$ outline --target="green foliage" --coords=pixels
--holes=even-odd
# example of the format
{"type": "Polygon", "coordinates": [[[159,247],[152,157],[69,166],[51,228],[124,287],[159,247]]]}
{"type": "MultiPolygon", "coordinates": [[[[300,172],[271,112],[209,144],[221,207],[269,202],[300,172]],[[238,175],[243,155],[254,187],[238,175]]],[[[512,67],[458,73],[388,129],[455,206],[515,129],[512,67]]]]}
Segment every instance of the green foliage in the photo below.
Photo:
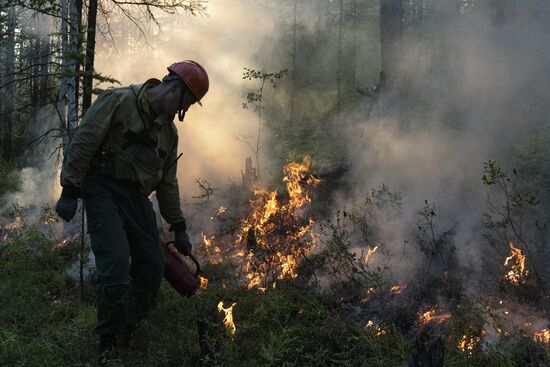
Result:
{"type": "MultiPolygon", "coordinates": [[[[211,285],[200,296],[189,299],[181,297],[164,281],[155,308],[139,327],[129,348],[123,351],[119,360],[110,360],[109,366],[164,366],[168,365],[201,366],[403,366],[412,348],[411,339],[390,325],[383,336],[361,326],[361,320],[352,321],[310,287],[300,282],[284,281],[265,293],[246,289],[232,282],[232,269],[222,264],[205,266],[205,271],[211,285]],[[235,302],[234,316],[237,332],[233,337],[222,324],[223,315],[216,310],[219,301],[229,304],[235,302]],[[210,352],[203,355],[198,340],[203,340],[210,352]],[[198,324],[204,332],[199,337],[198,324]]],[[[66,277],[66,266],[77,258],[78,244],[70,244],[61,250],[35,226],[29,225],[15,232],[0,248],[0,297],[3,301],[0,311],[0,358],[5,366],[92,366],[97,364],[97,338],[91,333],[95,320],[95,309],[92,303],[80,302],[73,282],[66,277]]],[[[479,335],[484,321],[484,308],[465,300],[454,309],[452,330],[448,330],[446,366],[524,366],[545,356],[529,338],[503,338],[502,346],[488,348],[487,352],[476,351],[470,357],[456,348],[457,341],[464,335],[479,335]]],[[[344,229],[337,227],[340,241],[347,239],[344,229]]],[[[45,210],[42,218],[48,218],[49,212],[45,210]]]]}
{"type": "Polygon", "coordinates": [[[446,270],[448,270],[448,262],[455,250],[452,240],[456,234],[454,227],[439,233],[436,230],[434,221],[436,217],[435,204],[425,201],[425,206],[416,213],[422,219],[417,228],[418,228],[417,242],[421,250],[430,260],[434,259],[438,259],[446,270]]]}
{"type": "Polygon", "coordinates": [[[268,82],[272,85],[273,88],[277,88],[278,84],[287,73],[287,69],[282,70],[277,72],[268,72],[246,68],[245,66],[242,78],[250,81],[254,80],[258,80],[260,84],[257,89],[248,92],[246,96],[246,101],[243,105],[243,108],[248,109],[250,105],[253,105],[255,111],[259,111],[262,109],[263,95],[265,83],[268,82]]]}
{"type": "Polygon", "coordinates": [[[489,161],[484,164],[482,180],[487,187],[488,191],[487,202],[488,212],[484,213],[483,225],[493,233],[485,236],[493,244],[501,243],[506,247],[509,241],[516,243],[521,243],[529,251],[527,240],[525,237],[525,223],[528,217],[534,215],[534,210],[539,206],[540,202],[535,193],[529,192],[520,180],[517,172],[514,168],[512,177],[506,174],[499,164],[494,161],[489,161]]]}
{"type": "Polygon", "coordinates": [[[80,303],[73,293],[65,277],[65,270],[67,266],[67,258],[53,249],[52,244],[36,227],[32,226],[21,231],[0,246],[0,297],[2,304],[0,311],[0,359],[4,366],[54,366],[73,365],[86,362],[93,352],[90,331],[95,315],[92,305],[80,303]]]}

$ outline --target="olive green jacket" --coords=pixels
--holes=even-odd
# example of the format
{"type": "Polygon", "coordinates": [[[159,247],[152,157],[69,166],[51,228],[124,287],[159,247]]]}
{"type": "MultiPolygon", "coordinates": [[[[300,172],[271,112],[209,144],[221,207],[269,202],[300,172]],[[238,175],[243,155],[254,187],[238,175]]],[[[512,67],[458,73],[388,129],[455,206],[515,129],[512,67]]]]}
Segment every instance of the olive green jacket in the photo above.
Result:
{"type": "Polygon", "coordinates": [[[65,156],[61,174],[61,184],[65,191],[73,191],[80,188],[84,177],[90,172],[94,173],[94,167],[103,164],[101,160],[108,160],[108,164],[111,169],[109,175],[118,180],[123,180],[138,184],[141,191],[146,195],[156,191],[162,217],[170,224],[185,222],[180,207],[179,187],[176,175],[176,167],[178,139],[177,130],[173,122],[160,123],[162,115],[152,120],[150,108],[146,95],[148,88],[156,85],[161,82],[153,78],[143,84],[107,90],[99,96],[86,113],[71,140],[65,156]],[[135,143],[137,139],[127,140],[128,134],[147,140],[145,144],[135,143]]]}

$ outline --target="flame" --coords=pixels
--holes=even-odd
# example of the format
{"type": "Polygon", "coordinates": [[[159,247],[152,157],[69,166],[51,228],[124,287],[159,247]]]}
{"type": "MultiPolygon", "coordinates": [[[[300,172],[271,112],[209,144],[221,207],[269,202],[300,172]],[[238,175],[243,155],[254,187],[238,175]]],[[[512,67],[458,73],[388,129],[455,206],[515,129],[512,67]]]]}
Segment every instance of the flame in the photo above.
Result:
{"type": "Polygon", "coordinates": [[[372,255],[379,249],[380,245],[377,244],[374,248],[369,248],[367,251],[367,255],[365,257],[365,265],[368,265],[369,260],[372,255]]]}
{"type": "Polygon", "coordinates": [[[476,336],[472,337],[469,337],[465,335],[464,334],[458,344],[458,349],[459,349],[463,352],[467,352],[470,356],[472,355],[480,340],[480,337],[476,336]]]}
{"type": "Polygon", "coordinates": [[[289,255],[285,257],[284,255],[279,255],[281,260],[281,273],[278,278],[280,279],[291,278],[296,278],[297,276],[295,269],[296,269],[296,261],[293,255],[289,255]]]}
{"type": "Polygon", "coordinates": [[[23,223],[24,224],[21,217],[19,216],[17,216],[14,221],[5,225],[4,225],[3,229],[8,231],[12,231],[20,228],[23,227],[23,223]]]}
{"type": "Polygon", "coordinates": [[[428,323],[433,322],[441,323],[445,321],[451,317],[451,315],[449,314],[436,315],[436,311],[434,308],[423,313],[418,313],[419,319],[419,324],[424,325],[428,323]]]}
{"type": "Polygon", "coordinates": [[[214,216],[210,217],[210,220],[213,220],[219,218],[220,215],[226,212],[227,208],[226,208],[223,206],[221,206],[218,210],[216,214],[214,216]]]}
{"type": "Polygon", "coordinates": [[[402,285],[397,284],[399,285],[392,286],[389,291],[390,295],[396,295],[401,293],[403,289],[404,289],[408,288],[406,284],[402,285]]]}
{"type": "Polygon", "coordinates": [[[525,256],[521,250],[521,249],[515,247],[511,241],[509,244],[511,255],[506,258],[503,265],[509,269],[505,275],[504,278],[514,285],[524,284],[529,273],[529,272],[525,267],[525,256]]]}
{"type": "Polygon", "coordinates": [[[200,282],[200,289],[204,290],[205,289],[207,288],[208,284],[208,279],[201,276],[199,276],[200,282]]]}
{"type": "Polygon", "coordinates": [[[53,250],[58,250],[62,249],[70,242],[68,238],[66,238],[57,243],[53,246],[53,250]]]}
{"type": "Polygon", "coordinates": [[[365,326],[364,329],[371,332],[376,336],[382,336],[387,334],[387,331],[378,325],[372,320],[369,320],[365,326]]]}
{"type": "Polygon", "coordinates": [[[223,320],[224,326],[228,328],[232,336],[234,336],[236,332],[236,327],[234,323],[233,316],[233,309],[236,305],[236,303],[234,303],[228,308],[224,308],[223,305],[223,301],[220,301],[217,307],[218,312],[223,312],[225,315],[223,320]]]}
{"type": "Polygon", "coordinates": [[[206,252],[208,259],[211,264],[219,264],[222,262],[221,253],[222,252],[220,247],[215,244],[215,236],[206,236],[203,232],[202,236],[203,238],[203,242],[205,246],[206,252]]]}
{"type": "Polygon", "coordinates": [[[534,334],[534,338],[535,342],[538,342],[547,346],[550,346],[550,330],[546,329],[544,329],[539,332],[535,332],[534,334]]]}
{"type": "Polygon", "coordinates": [[[305,254],[310,251],[316,238],[312,235],[308,236],[315,224],[315,220],[302,218],[300,209],[311,202],[311,192],[320,181],[308,173],[311,162],[309,158],[305,158],[303,163],[290,163],[283,167],[284,176],[283,181],[286,186],[288,198],[283,195],[279,196],[277,190],[269,191],[262,188],[255,188],[253,192],[255,197],[250,201],[251,209],[251,214],[243,220],[241,228],[236,243],[237,256],[243,259],[242,269],[249,289],[255,287],[267,288],[275,280],[289,279],[296,278],[298,265],[305,254]]]}

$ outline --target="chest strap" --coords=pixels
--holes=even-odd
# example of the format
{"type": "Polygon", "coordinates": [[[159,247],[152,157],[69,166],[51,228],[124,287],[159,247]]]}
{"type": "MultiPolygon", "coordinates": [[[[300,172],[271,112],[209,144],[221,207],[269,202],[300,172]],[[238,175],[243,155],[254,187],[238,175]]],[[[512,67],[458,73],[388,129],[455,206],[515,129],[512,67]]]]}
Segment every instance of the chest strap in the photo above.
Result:
{"type": "Polygon", "coordinates": [[[130,154],[144,164],[157,170],[161,170],[164,166],[166,160],[165,157],[161,157],[155,153],[155,149],[148,144],[146,146],[141,139],[137,138],[140,134],[129,132],[123,135],[115,131],[111,131],[110,136],[110,141],[124,151],[130,154]]]}

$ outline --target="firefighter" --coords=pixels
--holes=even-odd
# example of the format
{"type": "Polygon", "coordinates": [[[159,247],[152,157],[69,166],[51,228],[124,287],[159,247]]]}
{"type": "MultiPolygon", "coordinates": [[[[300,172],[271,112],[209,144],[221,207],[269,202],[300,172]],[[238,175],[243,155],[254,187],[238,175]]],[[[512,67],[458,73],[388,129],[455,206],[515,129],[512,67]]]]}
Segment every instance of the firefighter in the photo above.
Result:
{"type": "Polygon", "coordinates": [[[97,308],[97,325],[94,331],[100,335],[100,351],[116,350],[123,336],[129,337],[138,321],[145,317],[159,288],[164,272],[164,256],[160,245],[155,213],[148,197],[155,190],[161,215],[170,225],[170,231],[174,231],[175,247],[185,255],[190,255],[192,248],[181,209],[177,176],[177,160],[178,134],[173,120],[176,114],[182,122],[188,109],[194,102],[202,106],[200,101],[208,91],[209,81],[205,68],[193,61],[188,60],[168,66],[169,73],[162,80],[150,79],[143,84],[111,89],[102,93],[87,111],[71,140],[64,159],[61,175],[62,192],[55,209],[61,218],[69,222],[76,214],[78,198],[82,198],[87,218],[87,228],[96,262],[97,276],[96,304],[97,308]]]}

